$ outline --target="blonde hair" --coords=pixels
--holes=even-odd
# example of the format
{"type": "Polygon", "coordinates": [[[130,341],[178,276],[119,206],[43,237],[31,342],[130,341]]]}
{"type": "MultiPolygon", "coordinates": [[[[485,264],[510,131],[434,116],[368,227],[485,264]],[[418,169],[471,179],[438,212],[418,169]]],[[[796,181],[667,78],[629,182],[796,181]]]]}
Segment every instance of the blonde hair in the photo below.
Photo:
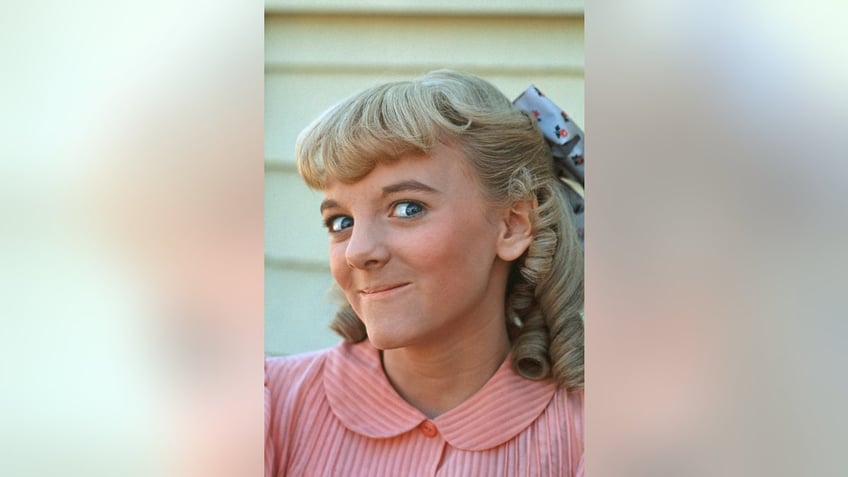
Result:
{"type": "MultiPolygon", "coordinates": [[[[514,262],[506,291],[505,306],[515,371],[528,379],[539,380],[553,377],[559,385],[568,388],[582,387],[584,370],[583,293],[583,258],[576,232],[570,220],[570,209],[564,186],[555,175],[551,154],[535,119],[517,108],[494,86],[475,76],[448,70],[438,70],[412,81],[393,82],[373,87],[357,94],[332,107],[303,131],[296,142],[297,169],[309,187],[319,190],[325,188],[328,178],[350,183],[362,178],[379,164],[388,163],[407,153],[427,153],[438,144],[454,144],[461,148],[476,174],[485,198],[494,206],[503,207],[522,200],[536,200],[538,204],[532,216],[534,239],[525,254],[514,262]]],[[[357,342],[367,338],[365,326],[345,301],[330,327],[348,341],[357,342]]]]}

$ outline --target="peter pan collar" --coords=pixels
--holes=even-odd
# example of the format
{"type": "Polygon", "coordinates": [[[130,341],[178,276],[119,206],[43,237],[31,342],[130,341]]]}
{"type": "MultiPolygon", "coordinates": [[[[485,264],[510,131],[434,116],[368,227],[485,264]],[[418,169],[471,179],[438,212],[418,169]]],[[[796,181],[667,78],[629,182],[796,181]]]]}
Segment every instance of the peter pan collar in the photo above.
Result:
{"type": "MultiPolygon", "coordinates": [[[[401,398],[393,388],[383,372],[379,352],[367,339],[357,344],[342,343],[328,353],[323,379],[324,387],[331,409],[345,427],[354,432],[375,439],[389,438],[409,432],[428,419],[425,415],[401,398]]],[[[511,368],[511,354],[482,388],[458,406],[432,420],[441,436],[452,446],[459,449],[474,451],[489,449],[503,444],[531,425],[545,409],[556,392],[556,385],[552,380],[532,381],[517,375],[511,368]]]]}

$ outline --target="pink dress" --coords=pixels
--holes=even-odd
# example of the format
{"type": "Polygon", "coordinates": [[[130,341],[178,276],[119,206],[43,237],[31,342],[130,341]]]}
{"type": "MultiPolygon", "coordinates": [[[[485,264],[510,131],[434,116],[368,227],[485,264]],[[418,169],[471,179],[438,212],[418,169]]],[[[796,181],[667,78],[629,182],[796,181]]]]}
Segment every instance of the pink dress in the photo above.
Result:
{"type": "Polygon", "coordinates": [[[366,340],[354,345],[343,343],[329,350],[288,357],[266,359],[265,420],[265,476],[274,476],[579,476],[583,476],[583,392],[559,390],[553,381],[529,381],[511,371],[509,356],[484,387],[457,407],[433,419],[429,419],[399,396],[383,373],[379,352],[366,340]]]}

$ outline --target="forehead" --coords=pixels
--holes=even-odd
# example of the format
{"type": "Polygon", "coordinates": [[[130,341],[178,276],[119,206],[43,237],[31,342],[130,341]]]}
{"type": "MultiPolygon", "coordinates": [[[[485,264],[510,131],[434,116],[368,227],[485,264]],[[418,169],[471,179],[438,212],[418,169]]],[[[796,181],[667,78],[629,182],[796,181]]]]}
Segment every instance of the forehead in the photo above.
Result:
{"type": "Polygon", "coordinates": [[[440,192],[455,194],[461,192],[478,192],[479,188],[474,173],[460,149],[454,146],[436,145],[429,154],[419,153],[406,154],[389,163],[378,163],[373,170],[364,177],[356,181],[349,183],[330,178],[324,190],[326,197],[349,193],[359,194],[372,189],[379,191],[398,183],[416,181],[424,184],[440,192]]]}

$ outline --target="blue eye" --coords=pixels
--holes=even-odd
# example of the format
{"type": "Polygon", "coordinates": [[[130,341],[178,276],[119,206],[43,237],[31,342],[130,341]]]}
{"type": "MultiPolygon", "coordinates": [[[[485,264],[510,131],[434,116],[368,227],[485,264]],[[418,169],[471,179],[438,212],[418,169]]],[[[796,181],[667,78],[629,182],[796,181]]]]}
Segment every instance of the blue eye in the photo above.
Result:
{"type": "Polygon", "coordinates": [[[340,232],[349,227],[353,226],[353,219],[348,216],[336,216],[330,218],[326,220],[325,225],[331,233],[335,233],[340,232]]]}
{"type": "Polygon", "coordinates": [[[395,216],[403,218],[408,218],[413,217],[419,215],[424,212],[424,208],[422,204],[412,201],[403,201],[396,203],[393,207],[392,212],[392,216],[395,216]]]}

